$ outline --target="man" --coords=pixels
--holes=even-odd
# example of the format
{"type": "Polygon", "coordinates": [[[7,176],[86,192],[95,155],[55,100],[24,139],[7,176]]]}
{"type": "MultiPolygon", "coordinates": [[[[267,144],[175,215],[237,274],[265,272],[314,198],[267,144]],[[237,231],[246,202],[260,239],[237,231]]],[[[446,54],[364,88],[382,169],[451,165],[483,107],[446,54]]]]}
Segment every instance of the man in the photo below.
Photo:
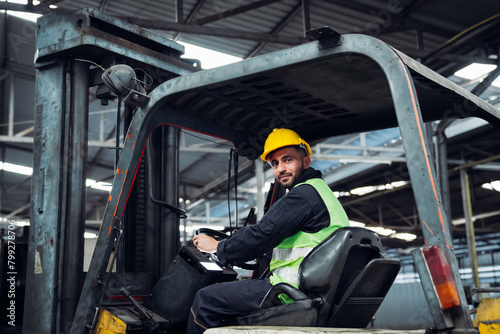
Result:
{"type": "Polygon", "coordinates": [[[263,279],[252,279],[211,285],[202,289],[197,293],[192,307],[187,330],[187,334],[202,333],[205,329],[224,325],[224,320],[236,316],[248,314],[257,309],[268,291],[277,283],[286,282],[298,287],[298,271],[300,264],[308,252],[338,228],[349,225],[347,215],[334,195],[321,177],[322,173],[311,167],[311,150],[309,144],[295,132],[289,129],[274,129],[267,139],[261,159],[268,162],[272,168],[277,182],[288,189],[288,193],[270,207],[268,211],[257,224],[251,225],[238,230],[230,237],[219,242],[206,235],[196,235],[193,240],[194,245],[201,251],[214,252],[222,264],[230,264],[240,261],[246,261],[254,259],[265,253],[272,251],[273,256],[270,265],[271,277],[263,279]]]}

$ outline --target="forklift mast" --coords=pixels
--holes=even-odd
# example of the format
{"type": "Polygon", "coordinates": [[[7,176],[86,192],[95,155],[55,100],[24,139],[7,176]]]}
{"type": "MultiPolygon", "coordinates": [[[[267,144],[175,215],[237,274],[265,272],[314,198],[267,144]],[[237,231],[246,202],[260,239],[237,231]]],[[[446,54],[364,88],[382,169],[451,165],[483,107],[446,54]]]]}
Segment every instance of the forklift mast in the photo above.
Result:
{"type": "MultiPolygon", "coordinates": [[[[500,130],[500,112],[491,105],[376,38],[358,34],[341,35],[327,28],[312,31],[309,35],[319,40],[214,69],[199,71],[178,59],[182,50],[171,41],[162,41],[136,27],[94,11],[84,10],[77,13],[43,17],[39,21],[40,30],[37,42],[37,95],[35,140],[37,153],[34,162],[33,189],[32,224],[29,254],[26,304],[33,315],[25,318],[25,330],[32,333],[41,326],[47,329],[42,332],[54,332],[61,310],[60,300],[52,294],[61,275],[69,279],[79,275],[67,276],[60,260],[71,241],[57,232],[71,211],[66,202],[47,205],[48,191],[59,191],[53,198],[60,198],[69,191],[60,187],[61,175],[53,172],[60,167],[47,163],[61,146],[71,150],[71,141],[61,143],[62,138],[47,136],[47,125],[63,125],[62,112],[48,113],[49,103],[63,104],[58,93],[63,94],[68,65],[86,74],[81,100],[92,80],[89,69],[71,58],[93,55],[99,59],[113,59],[109,66],[122,62],[133,62],[135,67],[144,68],[155,64],[157,70],[170,73],[167,79],[160,82],[151,91],[139,96],[120,156],[91,263],[79,295],[70,333],[87,333],[95,321],[102,297],[113,248],[122,232],[122,222],[129,198],[151,135],[156,128],[167,125],[172,129],[183,128],[230,140],[239,154],[253,160],[258,157],[266,137],[276,127],[292,128],[311,143],[334,136],[394,127],[400,127],[410,177],[416,202],[426,246],[437,246],[450,268],[448,279],[456,286],[457,299],[451,307],[445,309],[436,295],[431,276],[422,255],[416,254],[415,261],[437,329],[460,332],[474,331],[455,256],[449,228],[450,220],[444,208],[432,158],[426,124],[431,121],[470,117],[483,118],[500,130]],[[72,33],[57,39],[50,36],[61,29],[61,23],[72,33]],[[37,256],[42,258],[43,273],[36,274],[37,256]],[[116,38],[126,36],[129,42],[120,44],[116,38]],[[46,300],[51,300],[51,308],[46,308],[46,300]],[[45,240],[56,240],[53,245],[45,240]],[[57,268],[50,274],[48,268],[57,268]]],[[[175,186],[162,195],[169,194],[169,205],[177,206],[175,186]]],[[[86,156],[82,153],[72,166],[86,163],[86,156]]],[[[74,217],[81,229],[83,216],[74,217]]],[[[81,184],[85,175],[82,170],[77,177],[81,184]]]]}
{"type": "MultiPolygon", "coordinates": [[[[199,70],[196,63],[183,61],[179,58],[184,52],[183,46],[152,33],[93,10],[83,9],[70,14],[41,16],[38,20],[36,66],[35,124],[31,221],[27,279],[26,314],[23,330],[27,333],[68,333],[76,310],[84,278],[83,265],[87,165],[88,151],[89,88],[96,88],[96,97],[106,104],[108,100],[117,99],[101,81],[103,71],[100,67],[108,67],[118,64],[141,69],[152,78],[151,89],[163,81],[199,70]]],[[[129,232],[122,237],[124,247],[119,248],[117,267],[121,280],[133,285],[152,286],[178,251],[178,217],[163,206],[151,205],[150,197],[175,205],[178,200],[177,184],[166,181],[170,173],[175,173],[178,129],[169,127],[158,127],[149,140],[153,152],[150,157],[155,167],[148,171],[144,162],[138,166],[134,176],[141,180],[134,188],[127,189],[131,205],[120,213],[121,221],[114,221],[129,232]],[[148,184],[151,178],[164,181],[155,186],[150,195],[148,184]]],[[[126,132],[132,118],[133,107],[125,103],[125,109],[117,112],[116,134],[123,127],[126,132]],[[118,123],[123,113],[123,126],[118,123]]],[[[114,229],[111,237],[116,238],[118,234],[114,229]]],[[[115,142],[117,151],[122,143],[115,142]]]]}

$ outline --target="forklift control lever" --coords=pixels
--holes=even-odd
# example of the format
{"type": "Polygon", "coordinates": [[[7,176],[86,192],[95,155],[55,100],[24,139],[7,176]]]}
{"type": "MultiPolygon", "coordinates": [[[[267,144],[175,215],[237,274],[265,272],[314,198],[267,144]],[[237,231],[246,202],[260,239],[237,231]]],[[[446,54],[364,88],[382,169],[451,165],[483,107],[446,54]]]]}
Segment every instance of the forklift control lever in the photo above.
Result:
{"type": "Polygon", "coordinates": [[[144,325],[145,333],[155,333],[155,332],[159,327],[159,326],[158,322],[154,319],[152,315],[148,313],[146,309],[139,303],[134,299],[130,292],[126,287],[122,287],[120,291],[121,291],[124,296],[129,299],[129,300],[132,304],[134,309],[139,313],[142,319],[144,325]]]}

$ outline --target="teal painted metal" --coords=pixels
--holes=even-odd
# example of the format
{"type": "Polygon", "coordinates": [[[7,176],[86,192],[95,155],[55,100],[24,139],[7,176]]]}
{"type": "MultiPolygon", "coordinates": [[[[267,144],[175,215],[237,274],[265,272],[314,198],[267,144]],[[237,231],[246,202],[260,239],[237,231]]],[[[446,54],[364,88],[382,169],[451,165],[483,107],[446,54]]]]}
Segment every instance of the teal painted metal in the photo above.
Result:
{"type": "Polygon", "coordinates": [[[30,315],[24,317],[23,328],[25,332],[55,332],[59,296],[58,284],[60,272],[60,250],[64,245],[60,235],[62,222],[61,217],[61,212],[67,209],[64,202],[67,195],[67,180],[65,170],[68,165],[66,158],[70,144],[67,139],[61,133],[60,129],[66,127],[66,118],[70,113],[66,108],[65,68],[68,62],[61,61],[50,64],[45,68],[39,70],[36,85],[36,102],[34,142],[40,149],[34,150],[33,159],[33,165],[30,230],[28,253],[25,304],[26,314],[30,315]]]}
{"type": "MultiPolygon", "coordinates": [[[[340,134],[378,129],[398,125],[401,129],[412,183],[420,185],[413,190],[422,222],[422,229],[428,245],[438,244],[448,249],[453,249],[448,229],[448,218],[443,210],[440,192],[437,187],[434,167],[430,161],[430,152],[424,125],[425,121],[453,117],[477,116],[490,120],[496,127],[500,124],[498,110],[376,39],[361,35],[345,35],[341,46],[319,49],[315,42],[284,50],[215,69],[178,77],[163,83],[151,92],[149,105],[137,110],[131,125],[119,165],[120,173],[116,175],[101,234],[91,268],[97,269],[106,267],[106,245],[113,245],[106,235],[112,228],[112,222],[119,217],[125,205],[125,199],[147,138],[153,128],[161,124],[168,124],[232,140],[239,152],[251,159],[257,157],[266,136],[274,126],[286,126],[295,129],[310,141],[340,134]],[[443,88],[438,91],[430,89],[435,87],[443,88]],[[423,113],[420,106],[425,106],[423,113]]],[[[97,302],[92,294],[103,273],[95,270],[88,274],[80,310],[73,326],[92,319],[97,302]]],[[[462,306],[453,311],[454,326],[458,329],[472,328],[464,296],[461,296],[462,306]]],[[[462,291],[456,261],[452,262],[458,288],[462,291]]]]}
{"type": "MultiPolygon", "coordinates": [[[[157,127],[163,124],[190,129],[230,140],[234,143],[240,154],[252,159],[258,157],[267,134],[275,127],[282,126],[294,129],[310,142],[337,135],[381,129],[396,126],[400,127],[408,162],[408,168],[415,196],[427,245],[440,245],[454,253],[448,229],[448,218],[443,208],[433,165],[430,161],[430,152],[424,122],[441,119],[474,116],[484,118],[500,130],[500,112],[485,102],[375,38],[353,34],[342,36],[342,44],[329,47],[318,47],[318,41],[283,50],[219,68],[178,76],[163,83],[151,91],[149,104],[135,111],[121,155],[92,260],[84,285],[72,327],[72,333],[84,333],[93,320],[102,294],[106,270],[129,193],[149,135],[157,127]]],[[[460,292],[462,305],[451,312],[455,330],[472,329],[456,261],[450,254],[455,279],[460,292]]],[[[67,44],[77,49],[79,43],[75,40],[67,44]]]]}
{"type": "MultiPolygon", "coordinates": [[[[36,65],[37,69],[32,197],[31,222],[28,257],[28,269],[26,287],[26,311],[29,316],[24,317],[23,328],[25,332],[62,333],[69,332],[80,297],[80,289],[84,279],[82,270],[85,190],[87,155],[87,128],[90,78],[89,61],[101,63],[125,62],[133,66],[138,65],[160,76],[173,77],[193,72],[198,69],[180,59],[184,49],[178,44],[135,26],[91,10],[82,10],[69,14],[58,14],[43,16],[38,20],[36,65]]],[[[111,234],[115,239],[119,229],[113,229],[111,234]]],[[[114,227],[118,227],[119,221],[113,220],[114,227]]]]}

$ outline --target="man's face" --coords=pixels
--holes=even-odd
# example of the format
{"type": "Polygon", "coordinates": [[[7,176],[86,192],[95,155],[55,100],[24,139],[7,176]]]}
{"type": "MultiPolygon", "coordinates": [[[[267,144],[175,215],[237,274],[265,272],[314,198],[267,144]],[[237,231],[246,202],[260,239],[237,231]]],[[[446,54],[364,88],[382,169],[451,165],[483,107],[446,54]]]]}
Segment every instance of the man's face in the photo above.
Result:
{"type": "Polygon", "coordinates": [[[287,189],[291,189],[295,184],[297,180],[302,174],[305,169],[309,168],[311,160],[304,150],[293,147],[285,147],[272,152],[268,155],[267,160],[270,164],[273,170],[275,176],[279,183],[287,189]]]}

